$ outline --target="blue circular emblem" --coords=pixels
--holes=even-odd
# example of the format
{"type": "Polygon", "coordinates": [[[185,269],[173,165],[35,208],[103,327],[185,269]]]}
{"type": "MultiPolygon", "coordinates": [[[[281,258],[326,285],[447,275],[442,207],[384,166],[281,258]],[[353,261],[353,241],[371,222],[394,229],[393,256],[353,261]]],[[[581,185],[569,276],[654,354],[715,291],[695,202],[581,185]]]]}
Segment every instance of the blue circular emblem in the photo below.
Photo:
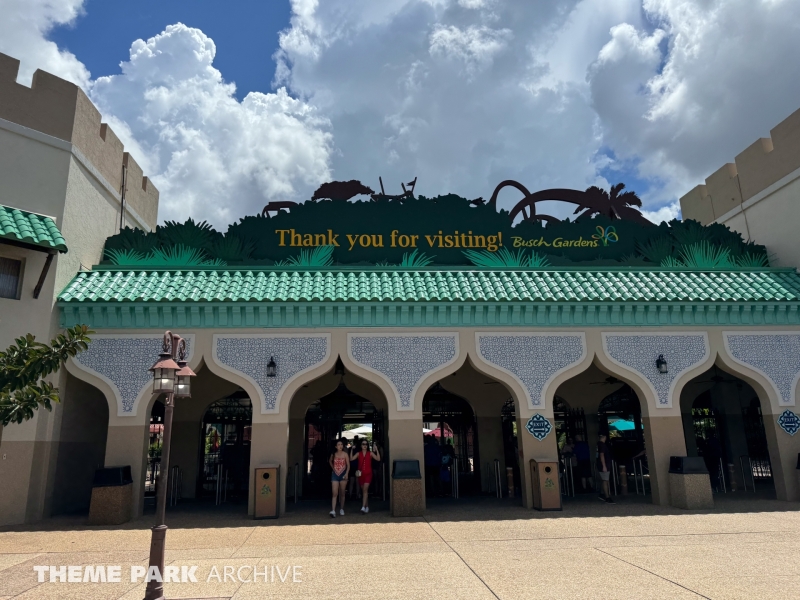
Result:
{"type": "Polygon", "coordinates": [[[777,421],[780,427],[787,433],[793,437],[800,429],[800,417],[793,412],[787,409],[779,417],[777,421]]]}
{"type": "Polygon", "coordinates": [[[526,425],[527,431],[535,438],[540,441],[544,439],[552,430],[552,425],[541,413],[534,413],[528,421],[526,425]]]}

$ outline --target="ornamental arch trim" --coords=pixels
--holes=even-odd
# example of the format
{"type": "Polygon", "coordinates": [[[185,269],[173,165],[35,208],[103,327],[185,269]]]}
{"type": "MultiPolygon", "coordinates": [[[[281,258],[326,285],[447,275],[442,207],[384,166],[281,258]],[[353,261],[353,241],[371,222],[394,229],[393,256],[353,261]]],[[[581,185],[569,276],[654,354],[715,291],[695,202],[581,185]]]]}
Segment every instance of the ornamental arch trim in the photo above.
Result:
{"type": "Polygon", "coordinates": [[[735,332],[722,332],[723,341],[726,353],[735,364],[755,372],[766,380],[775,394],[780,407],[796,406],[797,385],[800,380],[800,333],[787,331],[735,332]]]}
{"type": "Polygon", "coordinates": [[[531,333],[523,332],[475,332],[476,357],[482,362],[504,373],[513,379],[524,392],[529,409],[545,410],[547,392],[553,381],[562,373],[584,362],[587,355],[587,346],[585,332],[563,332],[531,333]]]}
{"type": "Polygon", "coordinates": [[[603,353],[613,364],[627,372],[636,374],[649,389],[656,401],[655,408],[662,409],[673,409],[673,399],[677,385],[685,374],[708,361],[710,357],[710,346],[707,332],[653,332],[619,333],[601,332],[603,353]],[[667,358],[668,373],[660,373],[656,366],[656,359],[663,354],[667,358]]]}
{"type": "Polygon", "coordinates": [[[398,411],[415,411],[415,400],[423,383],[433,375],[448,368],[458,361],[460,353],[459,334],[455,332],[438,332],[434,333],[347,333],[347,357],[358,366],[378,376],[388,383],[394,397],[398,411]]]}
{"type": "MultiPolygon", "coordinates": [[[[141,333],[137,334],[92,334],[92,340],[87,349],[69,360],[77,372],[70,370],[76,377],[81,378],[80,372],[94,376],[106,384],[111,391],[117,408],[116,417],[136,417],[143,398],[147,406],[152,398],[152,375],[149,370],[158,358],[162,348],[163,333],[141,333]]],[[[188,362],[194,365],[195,334],[186,334],[181,337],[186,341],[188,362]]]]}
{"type": "Polygon", "coordinates": [[[331,356],[331,334],[234,334],[214,334],[212,344],[212,357],[217,366],[226,371],[244,379],[256,390],[261,414],[278,414],[280,410],[280,402],[290,385],[305,374],[328,362],[331,356]],[[277,361],[276,377],[267,377],[267,364],[273,356],[277,361]]]}

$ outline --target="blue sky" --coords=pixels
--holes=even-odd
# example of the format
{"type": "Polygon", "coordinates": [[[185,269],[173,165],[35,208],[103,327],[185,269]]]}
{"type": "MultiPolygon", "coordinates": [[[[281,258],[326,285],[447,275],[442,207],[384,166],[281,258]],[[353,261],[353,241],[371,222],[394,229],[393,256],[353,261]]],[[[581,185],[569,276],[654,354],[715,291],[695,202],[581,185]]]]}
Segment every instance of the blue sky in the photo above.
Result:
{"type": "MultiPolygon", "coordinates": [[[[79,84],[161,192],[159,219],[183,218],[187,213],[223,228],[243,215],[257,213],[271,200],[305,200],[324,181],[358,179],[376,189],[379,175],[392,192],[417,176],[419,194],[456,193],[466,197],[489,197],[498,182],[513,178],[530,189],[606,187],[619,181],[641,196],[650,219],[658,221],[679,215],[678,199],[800,107],[800,61],[786,58],[800,56],[799,0],[226,0],[141,0],[135,3],[104,0],[1,0],[0,51],[22,60],[19,82],[29,84],[33,70],[40,68],[79,84]]],[[[500,195],[500,207],[509,209],[520,198],[511,190],[500,195]]]]}
{"type": "Polygon", "coordinates": [[[291,8],[288,0],[237,0],[233,2],[214,0],[137,0],[133,2],[122,2],[110,0],[89,0],[85,4],[85,12],[73,23],[57,27],[50,33],[49,38],[78,57],[94,77],[119,73],[119,63],[128,59],[131,42],[137,38],[147,39],[161,32],[166,25],[180,22],[203,31],[216,42],[217,50],[215,65],[224,75],[225,79],[237,83],[237,96],[240,100],[250,91],[269,91],[275,70],[272,54],[278,49],[278,32],[289,26],[291,8]]]}

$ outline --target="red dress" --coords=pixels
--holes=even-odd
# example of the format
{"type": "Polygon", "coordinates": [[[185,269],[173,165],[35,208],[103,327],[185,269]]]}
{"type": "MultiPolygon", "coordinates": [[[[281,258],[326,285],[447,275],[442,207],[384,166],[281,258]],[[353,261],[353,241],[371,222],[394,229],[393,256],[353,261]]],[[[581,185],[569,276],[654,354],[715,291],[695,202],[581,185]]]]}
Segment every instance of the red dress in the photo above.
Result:
{"type": "Polygon", "coordinates": [[[371,484],[373,475],[372,468],[372,461],[371,454],[368,450],[365,455],[363,451],[358,453],[358,469],[361,473],[361,475],[358,479],[358,485],[371,484]]]}

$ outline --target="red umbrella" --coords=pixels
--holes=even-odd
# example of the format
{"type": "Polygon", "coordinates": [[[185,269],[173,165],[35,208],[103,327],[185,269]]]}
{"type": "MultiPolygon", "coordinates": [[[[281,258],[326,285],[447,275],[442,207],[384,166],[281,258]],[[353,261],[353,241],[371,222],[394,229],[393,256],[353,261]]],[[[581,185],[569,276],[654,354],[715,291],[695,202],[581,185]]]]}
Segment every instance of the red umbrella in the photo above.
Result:
{"type": "MultiPolygon", "coordinates": [[[[424,435],[431,435],[438,438],[442,437],[441,427],[436,427],[438,428],[434,429],[424,435]]],[[[449,426],[446,426],[444,434],[445,438],[453,438],[453,433],[449,426]]]]}

